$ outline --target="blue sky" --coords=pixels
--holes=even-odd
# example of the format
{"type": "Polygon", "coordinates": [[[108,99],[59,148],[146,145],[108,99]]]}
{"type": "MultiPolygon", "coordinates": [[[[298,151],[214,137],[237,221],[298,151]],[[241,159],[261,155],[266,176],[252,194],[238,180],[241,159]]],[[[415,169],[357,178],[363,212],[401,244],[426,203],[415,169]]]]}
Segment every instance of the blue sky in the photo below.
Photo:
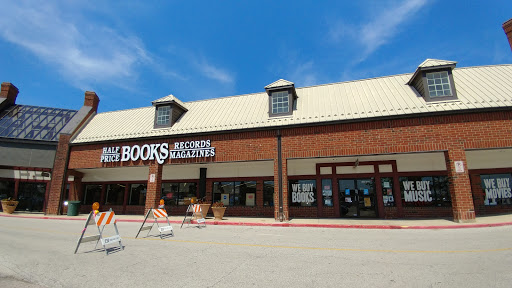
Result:
{"type": "Polygon", "coordinates": [[[458,1],[396,0],[350,1],[129,1],[23,1],[0,1],[3,13],[0,19],[0,82],[11,82],[19,88],[18,104],[79,109],[82,105],[85,90],[94,91],[100,96],[100,112],[150,106],[153,100],[172,94],[184,102],[219,97],[261,92],[266,85],[281,78],[294,82],[297,87],[414,72],[415,68],[426,58],[458,61],[458,67],[512,63],[512,53],[501,25],[512,16],[512,1],[458,1]]]}

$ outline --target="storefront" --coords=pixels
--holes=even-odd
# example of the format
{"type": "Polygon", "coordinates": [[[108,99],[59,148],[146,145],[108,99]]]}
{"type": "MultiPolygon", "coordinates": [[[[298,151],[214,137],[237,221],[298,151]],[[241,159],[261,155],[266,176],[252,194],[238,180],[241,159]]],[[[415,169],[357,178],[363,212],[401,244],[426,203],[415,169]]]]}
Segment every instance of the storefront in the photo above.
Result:
{"type": "MultiPolygon", "coordinates": [[[[65,160],[67,176],[74,175],[68,185],[75,187],[77,200],[82,201],[83,213],[90,209],[89,204],[98,201],[104,210],[110,208],[125,214],[142,214],[163,199],[170,214],[183,215],[188,204],[195,199],[210,203],[221,201],[227,207],[226,216],[255,216],[285,219],[292,217],[323,217],[396,218],[451,217],[458,222],[470,221],[479,215],[510,212],[510,180],[512,152],[512,84],[508,80],[512,74],[512,65],[503,65],[455,69],[455,62],[427,59],[414,73],[370,79],[300,88],[295,88],[293,83],[282,79],[265,86],[266,92],[184,103],[172,95],[153,101],[150,107],[96,114],[79,132],[70,137],[69,156],[65,160]],[[481,80],[481,74],[492,75],[485,81],[481,80]]],[[[61,187],[52,187],[53,199],[59,199],[61,187]]]]}

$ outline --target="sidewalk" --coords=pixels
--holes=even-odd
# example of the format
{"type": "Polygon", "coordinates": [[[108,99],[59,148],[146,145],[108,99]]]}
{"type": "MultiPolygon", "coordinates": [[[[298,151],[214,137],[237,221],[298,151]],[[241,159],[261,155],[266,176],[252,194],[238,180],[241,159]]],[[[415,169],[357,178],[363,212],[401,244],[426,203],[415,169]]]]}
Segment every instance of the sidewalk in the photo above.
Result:
{"type": "MultiPolygon", "coordinates": [[[[370,229],[448,229],[471,228],[492,227],[512,225],[512,214],[502,214],[504,215],[483,216],[477,217],[475,222],[471,223],[456,223],[449,219],[346,219],[318,218],[314,219],[294,218],[284,222],[275,221],[275,219],[271,218],[241,217],[224,217],[222,221],[217,221],[211,216],[206,217],[206,225],[261,226],[284,227],[308,227],[331,228],[347,228],[370,229]]],[[[0,211],[0,217],[10,217],[57,220],[74,220],[85,221],[89,214],[81,214],[77,216],[57,215],[45,215],[42,213],[25,213],[16,211],[12,214],[8,214],[0,211]]],[[[145,217],[141,215],[116,215],[117,222],[137,222],[142,223],[145,217]]],[[[183,220],[183,216],[169,216],[170,223],[181,224],[183,220]]]]}

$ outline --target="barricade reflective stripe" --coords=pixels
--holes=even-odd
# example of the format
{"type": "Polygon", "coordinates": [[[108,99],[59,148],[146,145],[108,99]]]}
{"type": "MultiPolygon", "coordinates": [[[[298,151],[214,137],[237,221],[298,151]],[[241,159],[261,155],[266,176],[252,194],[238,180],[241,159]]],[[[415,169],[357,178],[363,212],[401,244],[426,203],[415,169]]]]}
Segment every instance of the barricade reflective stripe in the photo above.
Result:
{"type": "Polygon", "coordinates": [[[114,218],[115,213],[113,211],[110,211],[106,212],[101,212],[97,214],[95,218],[96,224],[98,226],[111,224],[115,223],[115,216],[114,218]],[[106,217],[106,221],[105,219],[106,217]]]}
{"type": "Polygon", "coordinates": [[[152,227],[156,224],[158,228],[160,234],[160,238],[163,239],[163,233],[166,232],[172,236],[174,236],[173,228],[172,227],[169,221],[168,216],[168,215],[165,209],[161,208],[156,209],[152,208],[147,211],[147,212],[144,220],[135,238],[137,238],[141,231],[149,230],[146,237],[148,236],[151,231],[152,227]],[[169,226],[160,227],[157,218],[165,218],[167,221],[167,225],[169,226]],[[143,226],[145,225],[147,220],[152,214],[155,222],[149,226],[143,226]]]}
{"type": "Polygon", "coordinates": [[[203,224],[204,227],[206,227],[206,222],[200,205],[194,204],[190,204],[187,209],[185,215],[185,216],[182,222],[181,227],[182,228],[184,223],[186,222],[190,225],[193,219],[197,219],[198,228],[202,226],[199,224],[203,224]]]}
{"type": "Polygon", "coordinates": [[[167,214],[165,209],[153,209],[153,214],[155,218],[168,217],[168,214],[167,214]]]}
{"type": "Polygon", "coordinates": [[[115,214],[111,209],[107,212],[101,212],[96,214],[93,212],[90,213],[86,221],[85,226],[79,239],[74,253],[76,254],[79,247],[81,243],[96,241],[95,250],[100,240],[106,254],[108,255],[108,251],[105,245],[115,242],[119,242],[119,249],[124,250],[121,242],[121,238],[118,231],[115,218],[115,214]],[[113,236],[105,238],[103,237],[103,233],[105,226],[109,224],[113,224],[116,234],[113,236]],[[93,225],[97,226],[98,234],[94,235],[85,236],[85,233],[89,225],[93,225]],[[102,228],[99,227],[102,226],[102,228]]]}

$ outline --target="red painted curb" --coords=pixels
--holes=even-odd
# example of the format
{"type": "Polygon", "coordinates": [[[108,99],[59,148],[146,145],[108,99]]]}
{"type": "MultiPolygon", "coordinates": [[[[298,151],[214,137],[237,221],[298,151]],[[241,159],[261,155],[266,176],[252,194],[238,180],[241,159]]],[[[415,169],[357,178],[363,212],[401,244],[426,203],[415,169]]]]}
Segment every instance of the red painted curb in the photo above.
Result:
{"type": "MultiPolygon", "coordinates": [[[[417,226],[383,225],[347,224],[313,224],[309,223],[307,224],[282,222],[278,223],[237,222],[221,221],[211,220],[211,221],[206,220],[206,225],[245,226],[257,226],[280,227],[298,227],[321,228],[337,228],[360,229],[450,229],[473,228],[498,227],[503,226],[512,226],[512,222],[490,223],[483,224],[447,225],[431,225],[417,226]]],[[[26,216],[7,214],[0,213],[0,216],[5,217],[25,218],[51,220],[72,220],[85,221],[86,218],[42,216],[26,216]]],[[[132,219],[118,219],[117,222],[129,222],[142,223],[143,219],[138,220],[132,219]]],[[[174,220],[169,223],[180,224],[183,222],[174,220]]],[[[193,220],[191,224],[198,224],[193,220]]]]}

